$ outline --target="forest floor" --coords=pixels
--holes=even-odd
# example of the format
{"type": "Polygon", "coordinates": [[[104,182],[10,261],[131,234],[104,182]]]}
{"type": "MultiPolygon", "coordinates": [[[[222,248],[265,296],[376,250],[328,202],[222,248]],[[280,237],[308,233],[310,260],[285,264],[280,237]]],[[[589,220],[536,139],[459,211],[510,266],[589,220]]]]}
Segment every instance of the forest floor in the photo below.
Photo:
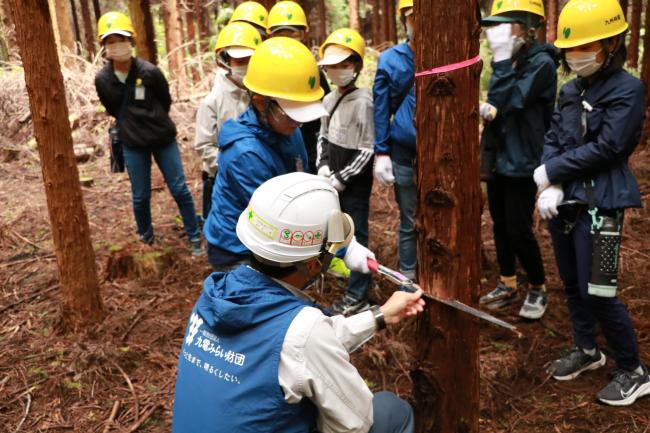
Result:
{"type": "MultiPolygon", "coordinates": [[[[110,174],[106,144],[107,117],[91,107],[80,111],[73,120],[76,146],[92,149],[90,160],[79,164],[80,175],[94,179],[92,185],[83,189],[101,281],[102,296],[106,317],[101,324],[77,334],[62,335],[57,330],[60,294],[40,167],[24,105],[22,112],[8,110],[8,102],[0,102],[0,149],[0,174],[0,432],[166,432],[170,430],[176,364],[186,321],[210,268],[205,259],[191,259],[176,207],[156,168],[153,177],[152,208],[158,243],[151,248],[136,241],[130,201],[130,184],[125,174],[110,174]]],[[[557,382],[547,377],[546,366],[572,344],[571,334],[564,299],[545,225],[539,222],[537,229],[549,278],[550,308],[541,322],[530,322],[517,317],[519,304],[497,314],[518,326],[525,336],[518,340],[508,332],[481,322],[480,353],[481,432],[563,433],[650,432],[650,397],[629,408],[609,408],[595,402],[595,393],[608,382],[608,374],[615,368],[610,358],[607,367],[570,382],[557,382]]],[[[650,303],[647,287],[650,282],[650,210],[629,210],[622,254],[621,295],[631,312],[637,330],[642,354],[650,363],[650,303]]],[[[378,334],[351,358],[374,391],[389,389],[408,399],[412,398],[413,351],[409,344],[415,329],[415,320],[378,334]]],[[[396,268],[398,211],[391,189],[375,188],[371,204],[370,243],[380,262],[396,268]]],[[[179,139],[188,183],[198,203],[201,188],[199,160],[192,148],[194,111],[197,101],[175,103],[173,115],[179,127],[179,139]]],[[[483,293],[495,286],[497,274],[489,214],[484,213],[482,223],[483,246],[485,253],[483,293]]],[[[638,152],[631,158],[645,198],[650,194],[650,153],[638,152]]],[[[311,292],[327,306],[344,291],[342,282],[328,278],[323,289],[311,292]]],[[[370,295],[378,302],[387,298],[395,287],[380,279],[370,295]]]]}

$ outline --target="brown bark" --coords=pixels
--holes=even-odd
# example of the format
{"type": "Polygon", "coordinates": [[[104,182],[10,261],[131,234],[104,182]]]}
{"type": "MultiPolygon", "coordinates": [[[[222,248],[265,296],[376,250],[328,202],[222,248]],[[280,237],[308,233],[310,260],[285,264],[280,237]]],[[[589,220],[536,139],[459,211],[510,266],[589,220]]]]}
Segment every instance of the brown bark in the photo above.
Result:
{"type": "Polygon", "coordinates": [[[62,296],[62,326],[74,326],[99,321],[103,315],[93,247],[76,164],[66,103],[63,79],[57,53],[47,0],[34,0],[27,2],[19,0],[8,0],[16,29],[17,39],[23,63],[33,122],[34,134],[38,144],[53,239],[60,276],[62,296]]]}
{"type": "Polygon", "coordinates": [[[324,0],[317,0],[317,10],[319,18],[318,25],[319,43],[323,43],[328,35],[327,32],[327,17],[328,19],[327,8],[324,0]]]}
{"type": "Polygon", "coordinates": [[[54,8],[55,14],[56,15],[52,22],[57,28],[60,44],[59,48],[61,49],[66,48],[70,53],[74,52],[75,46],[71,17],[70,6],[67,0],[52,0],[54,8]]]}
{"type": "Polygon", "coordinates": [[[370,21],[371,19],[371,37],[372,45],[375,46],[380,42],[380,26],[381,28],[378,0],[369,0],[371,8],[370,21]]]}
{"type": "Polygon", "coordinates": [[[95,19],[95,22],[97,22],[101,16],[101,10],[99,2],[99,0],[93,0],[93,7],[95,19]]]}
{"type": "Polygon", "coordinates": [[[557,31],[558,9],[558,0],[547,0],[546,16],[547,24],[547,43],[553,43],[557,38],[557,31]]]}
{"type": "Polygon", "coordinates": [[[187,31],[187,35],[184,40],[188,45],[188,49],[192,62],[189,66],[189,68],[192,78],[192,83],[199,83],[201,79],[200,80],[200,75],[196,65],[195,66],[194,61],[197,57],[197,34],[195,26],[196,17],[193,10],[187,10],[185,13],[185,22],[187,31]]]}
{"type": "Polygon", "coordinates": [[[208,16],[205,9],[203,4],[203,0],[194,0],[194,8],[197,22],[199,38],[200,43],[199,47],[202,53],[207,52],[209,49],[208,43],[210,35],[210,28],[208,16]]]}
{"type": "Polygon", "coordinates": [[[627,17],[628,15],[628,6],[629,0],[619,0],[622,8],[623,10],[624,15],[627,17]]]}
{"type": "Polygon", "coordinates": [[[155,40],[153,32],[153,23],[150,9],[149,0],[129,0],[129,9],[130,17],[133,23],[136,34],[135,42],[137,55],[147,60],[152,63],[156,64],[156,51],[155,40]]]}
{"type": "Polygon", "coordinates": [[[90,59],[94,56],[96,52],[95,47],[95,34],[93,28],[92,20],[90,12],[89,4],[88,0],[80,0],[81,13],[82,17],[84,32],[84,38],[85,44],[84,48],[90,59]]]}
{"type": "Polygon", "coordinates": [[[357,31],[361,30],[360,29],[359,12],[359,0],[348,0],[349,14],[349,27],[357,31]]]}
{"type": "MultiPolygon", "coordinates": [[[[475,65],[446,74],[416,78],[417,175],[418,203],[416,228],[418,236],[418,278],[424,290],[443,298],[454,298],[471,305],[478,299],[480,271],[480,208],[481,194],[479,177],[478,134],[478,106],[480,65],[475,65]]],[[[473,433],[478,433],[479,400],[478,325],[470,316],[432,302],[419,321],[416,342],[417,363],[413,372],[416,432],[473,433]]],[[[418,22],[427,24],[416,26],[416,70],[425,70],[478,56],[480,27],[477,18],[477,0],[446,2],[432,2],[428,0],[415,0],[415,8],[418,12],[418,22]]]]}
{"type": "Polygon", "coordinates": [[[162,14],[164,23],[166,47],[170,73],[174,78],[178,93],[184,93],[188,86],[188,80],[185,68],[185,62],[184,49],[181,45],[182,38],[181,34],[182,30],[182,24],[181,17],[178,10],[178,4],[177,0],[164,0],[162,3],[162,14]]]}
{"type": "Polygon", "coordinates": [[[70,7],[73,21],[73,26],[75,38],[75,51],[78,55],[79,53],[82,42],[81,39],[81,35],[78,17],[76,7],[75,0],[70,0],[70,7]]]}
{"type": "Polygon", "coordinates": [[[7,6],[5,6],[6,0],[0,0],[0,61],[9,61],[16,45],[15,36],[13,29],[13,25],[9,16],[9,12],[7,6]]]}
{"type": "Polygon", "coordinates": [[[396,4],[394,0],[389,0],[386,2],[387,6],[386,12],[388,21],[388,40],[393,43],[397,43],[397,30],[396,23],[397,25],[396,16],[396,4]]]}
{"type": "Polygon", "coordinates": [[[640,32],[642,5],[642,0],[632,0],[630,15],[630,41],[628,49],[628,65],[633,68],[637,68],[638,66],[639,54],[640,32]]]}

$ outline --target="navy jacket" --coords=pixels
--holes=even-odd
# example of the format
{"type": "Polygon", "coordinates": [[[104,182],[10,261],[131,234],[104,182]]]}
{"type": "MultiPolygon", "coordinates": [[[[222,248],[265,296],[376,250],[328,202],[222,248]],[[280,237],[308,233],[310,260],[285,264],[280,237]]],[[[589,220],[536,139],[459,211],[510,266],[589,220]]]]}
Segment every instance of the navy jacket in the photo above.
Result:
{"type": "Polygon", "coordinates": [[[204,227],[204,234],[210,244],[232,255],[247,255],[249,250],[238,240],[235,230],[238,218],[246,207],[254,191],[265,181],[277,176],[297,171],[307,170],[307,156],[300,131],[296,130],[291,136],[283,136],[261,125],[253,109],[249,108],[236,120],[232,119],[225,122],[222,126],[218,141],[219,152],[218,163],[219,168],[212,196],[212,208],[204,227]]]}
{"type": "Polygon", "coordinates": [[[492,63],[493,73],[490,83],[487,101],[498,109],[497,118],[487,125],[482,140],[496,140],[496,143],[483,143],[484,147],[496,149],[496,174],[512,177],[531,177],[540,160],[544,143],[544,136],[550,124],[557,90],[557,61],[553,46],[534,43],[521,57],[514,68],[512,59],[492,63]]]}
{"type": "Polygon", "coordinates": [[[379,155],[390,155],[392,160],[402,165],[412,165],[416,155],[416,137],[413,119],[415,106],[414,79],[415,70],[413,52],[406,42],[384,51],[379,58],[373,89],[375,133],[375,153],[379,155]]]}
{"type": "Polygon", "coordinates": [[[551,184],[564,184],[565,200],[573,199],[587,201],[584,183],[590,180],[595,181],[595,202],[600,209],[617,209],[642,206],[638,184],[628,165],[628,160],[639,141],[645,117],[645,92],[643,83],[623,70],[619,70],[589,85],[585,79],[574,79],[562,87],[557,108],[554,113],[551,127],[546,136],[542,161],[545,165],[551,184]],[[586,112],[586,132],[583,137],[583,100],[594,109],[586,112]]]}
{"type": "Polygon", "coordinates": [[[172,432],[177,433],[310,433],[316,423],[317,411],[311,400],[303,399],[299,404],[290,404],[285,401],[278,377],[281,350],[286,333],[294,318],[307,304],[269,277],[246,266],[242,266],[230,273],[214,273],[206,279],[203,291],[192,312],[184,337],[179,359],[174,402],[172,432]]]}

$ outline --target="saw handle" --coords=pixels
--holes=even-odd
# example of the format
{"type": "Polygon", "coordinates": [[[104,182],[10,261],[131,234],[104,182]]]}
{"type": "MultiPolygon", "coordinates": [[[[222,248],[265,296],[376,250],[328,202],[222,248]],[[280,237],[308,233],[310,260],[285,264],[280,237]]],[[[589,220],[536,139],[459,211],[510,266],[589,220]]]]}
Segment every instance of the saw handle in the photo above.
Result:
{"type": "Polygon", "coordinates": [[[367,261],[368,267],[371,272],[376,273],[379,271],[379,263],[375,260],[371,258],[368,258],[367,261]]]}

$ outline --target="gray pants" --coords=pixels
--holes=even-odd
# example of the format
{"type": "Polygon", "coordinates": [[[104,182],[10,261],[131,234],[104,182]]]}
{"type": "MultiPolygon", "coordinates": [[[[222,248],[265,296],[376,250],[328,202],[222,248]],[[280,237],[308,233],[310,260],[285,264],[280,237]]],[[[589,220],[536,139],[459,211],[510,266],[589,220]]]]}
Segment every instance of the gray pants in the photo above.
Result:
{"type": "Polygon", "coordinates": [[[409,403],[401,399],[391,392],[382,391],[375,394],[373,400],[374,424],[368,433],[414,433],[414,420],[413,411],[409,403]]]}

